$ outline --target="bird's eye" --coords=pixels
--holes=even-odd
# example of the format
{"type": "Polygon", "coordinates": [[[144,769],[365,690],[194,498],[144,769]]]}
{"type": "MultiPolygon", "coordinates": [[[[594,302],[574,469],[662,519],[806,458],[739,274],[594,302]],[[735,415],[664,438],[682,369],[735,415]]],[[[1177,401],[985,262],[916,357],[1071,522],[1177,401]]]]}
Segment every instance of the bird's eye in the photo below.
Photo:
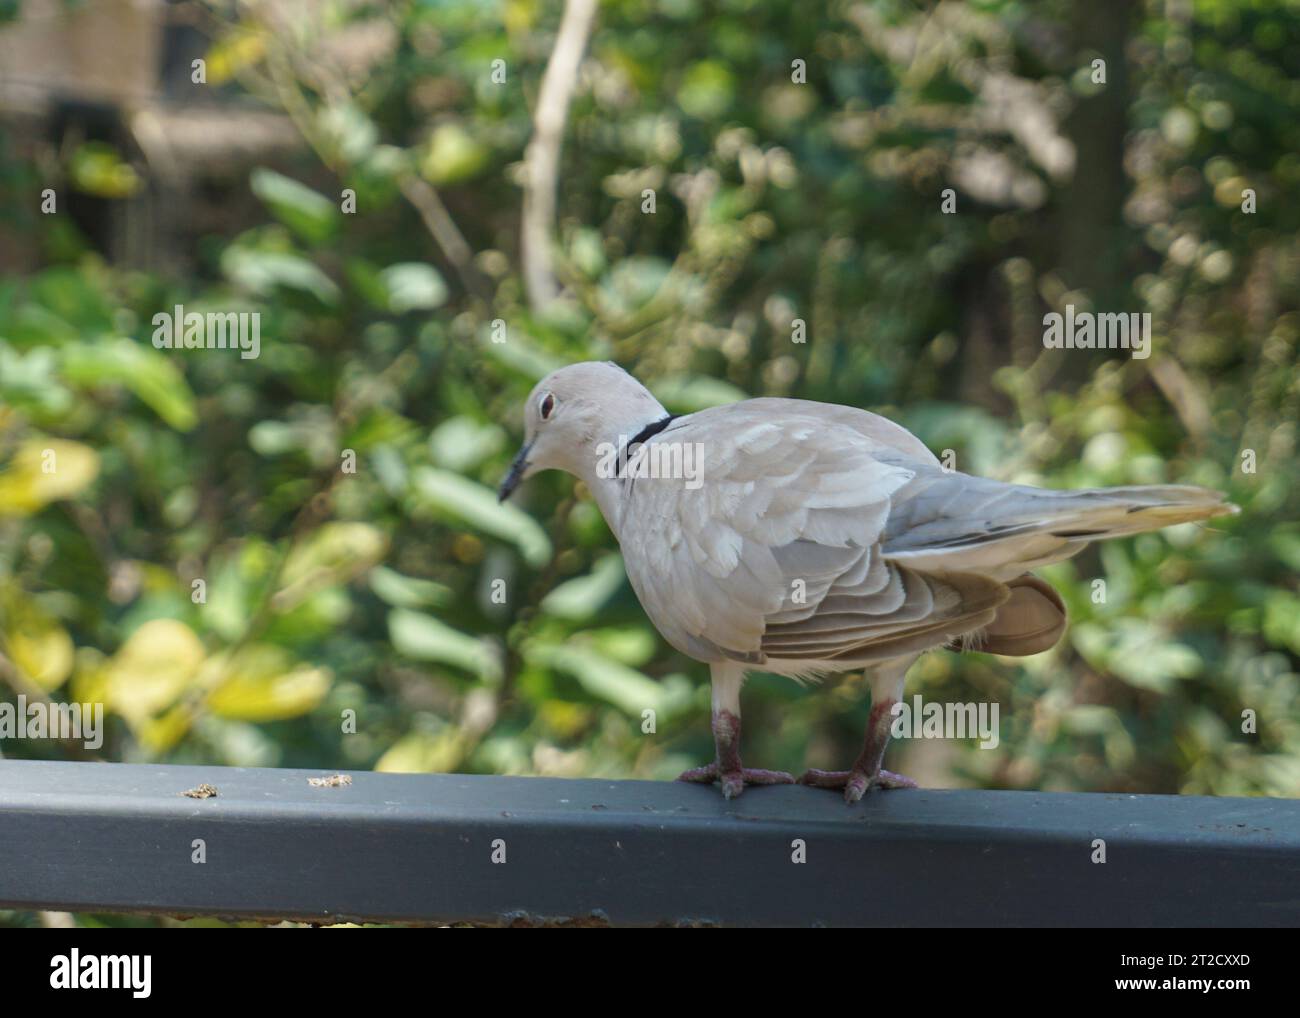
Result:
{"type": "Polygon", "coordinates": [[[547,393],[542,399],[539,406],[540,418],[545,421],[550,417],[555,407],[556,400],[553,394],[547,393]]]}

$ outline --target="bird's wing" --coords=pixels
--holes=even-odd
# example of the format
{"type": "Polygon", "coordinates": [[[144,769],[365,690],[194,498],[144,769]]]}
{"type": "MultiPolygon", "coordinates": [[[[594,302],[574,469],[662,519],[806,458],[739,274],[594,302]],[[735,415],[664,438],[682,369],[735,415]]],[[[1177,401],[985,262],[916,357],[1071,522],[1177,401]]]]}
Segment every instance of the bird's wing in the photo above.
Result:
{"type": "Polygon", "coordinates": [[[648,613],[669,640],[685,652],[705,660],[735,659],[758,664],[772,661],[843,662],[847,666],[944,644],[955,636],[987,623],[1008,592],[1002,584],[971,575],[939,575],[890,562],[880,546],[896,497],[907,489],[917,472],[899,450],[922,445],[897,425],[858,411],[793,401],[753,400],[684,417],[650,440],[649,445],[679,443],[697,448],[702,471],[695,486],[679,478],[633,477],[625,479],[619,530],[630,579],[648,613]]]}

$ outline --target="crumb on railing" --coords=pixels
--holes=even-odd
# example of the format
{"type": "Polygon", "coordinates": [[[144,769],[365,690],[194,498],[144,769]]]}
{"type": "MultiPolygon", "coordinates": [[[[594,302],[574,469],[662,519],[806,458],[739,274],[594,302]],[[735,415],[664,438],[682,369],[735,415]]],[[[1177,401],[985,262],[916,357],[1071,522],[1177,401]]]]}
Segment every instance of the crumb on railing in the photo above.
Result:
{"type": "Polygon", "coordinates": [[[351,775],[334,774],[326,777],[310,778],[308,780],[309,785],[316,787],[339,787],[353,784],[351,775]]]}

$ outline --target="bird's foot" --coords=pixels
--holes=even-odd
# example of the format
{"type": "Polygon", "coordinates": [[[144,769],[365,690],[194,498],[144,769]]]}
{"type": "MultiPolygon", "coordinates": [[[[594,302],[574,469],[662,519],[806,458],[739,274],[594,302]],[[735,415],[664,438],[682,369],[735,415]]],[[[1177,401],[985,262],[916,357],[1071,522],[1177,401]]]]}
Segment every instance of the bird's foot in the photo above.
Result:
{"type": "Polygon", "coordinates": [[[710,764],[685,771],[676,780],[699,783],[708,783],[719,782],[725,798],[730,799],[739,796],[747,785],[762,785],[791,784],[796,781],[791,774],[785,772],[748,768],[722,770],[716,761],[710,764]]]}
{"type": "Polygon", "coordinates": [[[863,770],[831,771],[810,769],[798,778],[798,783],[814,787],[834,789],[843,789],[846,802],[850,804],[858,802],[871,788],[878,787],[887,789],[908,788],[918,787],[915,781],[902,775],[882,769],[872,775],[863,770]]]}

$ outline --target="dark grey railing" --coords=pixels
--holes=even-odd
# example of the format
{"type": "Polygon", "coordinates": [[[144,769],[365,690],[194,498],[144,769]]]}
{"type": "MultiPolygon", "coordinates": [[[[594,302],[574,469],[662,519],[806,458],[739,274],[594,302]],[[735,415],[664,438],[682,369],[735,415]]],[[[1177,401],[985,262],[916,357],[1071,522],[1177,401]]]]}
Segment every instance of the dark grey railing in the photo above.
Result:
{"type": "Polygon", "coordinates": [[[0,761],[0,907],[334,921],[713,925],[1300,925],[1300,804],[1292,800],[928,790],[876,793],[850,809],[837,794],[800,787],[756,788],[727,803],[714,788],[673,783],[350,772],[351,784],[311,785],[329,772],[208,767],[0,761]],[[217,791],[206,799],[184,795],[206,783],[217,791]]]}

